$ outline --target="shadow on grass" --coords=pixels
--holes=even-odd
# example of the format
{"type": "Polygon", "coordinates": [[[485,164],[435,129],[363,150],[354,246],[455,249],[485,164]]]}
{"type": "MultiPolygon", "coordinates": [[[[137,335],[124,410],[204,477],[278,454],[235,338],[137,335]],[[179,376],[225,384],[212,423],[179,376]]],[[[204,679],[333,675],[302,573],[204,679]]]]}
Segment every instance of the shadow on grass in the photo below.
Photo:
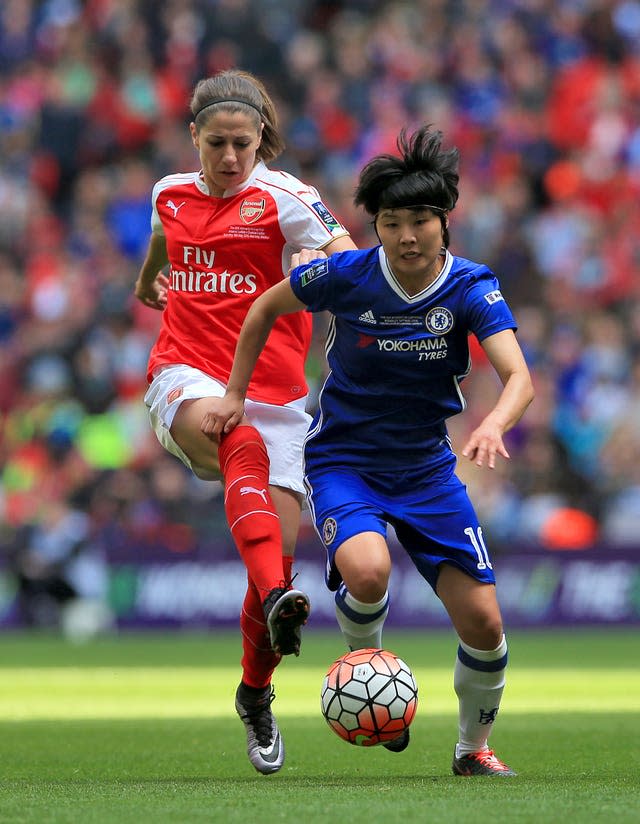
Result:
{"type": "MultiPolygon", "coordinates": [[[[285,718],[280,724],[286,744],[286,760],[282,771],[272,776],[260,776],[247,761],[245,733],[237,718],[221,719],[185,718],[0,722],[0,767],[3,787],[33,784],[64,786],[180,786],[219,787],[241,794],[244,788],[259,788],[263,793],[294,784],[295,792],[320,788],[364,790],[375,787],[394,791],[418,785],[457,784],[476,786],[484,779],[461,779],[451,775],[451,759],[456,730],[455,718],[417,717],[412,728],[412,743],[404,753],[390,753],[381,747],[365,748],[349,746],[332,733],[319,717],[285,718]]],[[[601,713],[529,714],[505,715],[492,734],[492,746],[519,774],[514,780],[496,776],[489,781],[518,786],[526,782],[558,786],[563,782],[628,785],[640,796],[640,755],[637,748],[640,713],[611,714],[601,713]]]]}

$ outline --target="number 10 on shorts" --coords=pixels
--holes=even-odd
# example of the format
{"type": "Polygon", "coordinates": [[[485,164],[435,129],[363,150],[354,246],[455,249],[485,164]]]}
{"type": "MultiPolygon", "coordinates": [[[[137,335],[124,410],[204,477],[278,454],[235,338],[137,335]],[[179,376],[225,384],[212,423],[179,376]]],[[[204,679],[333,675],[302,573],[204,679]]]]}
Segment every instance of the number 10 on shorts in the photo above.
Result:
{"type": "Polygon", "coordinates": [[[463,531],[468,537],[477,555],[478,559],[477,570],[492,569],[492,565],[490,561],[483,537],[482,528],[478,525],[477,531],[472,527],[468,527],[463,531]]]}

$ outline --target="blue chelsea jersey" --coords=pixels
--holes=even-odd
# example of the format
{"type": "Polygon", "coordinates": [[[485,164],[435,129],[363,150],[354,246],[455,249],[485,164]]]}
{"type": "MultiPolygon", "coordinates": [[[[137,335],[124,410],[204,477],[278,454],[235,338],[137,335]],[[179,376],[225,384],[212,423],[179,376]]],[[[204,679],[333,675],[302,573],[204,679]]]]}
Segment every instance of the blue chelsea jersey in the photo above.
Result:
{"type": "Polygon", "coordinates": [[[327,310],[333,315],[325,344],[330,372],[321,391],[318,410],[305,444],[305,462],[320,466],[343,463],[375,470],[452,467],[455,462],[446,435],[446,419],[466,408],[459,382],[471,371],[468,336],[472,332],[480,341],[498,332],[516,328],[514,318],[502,296],[497,279],[487,266],[445,253],[444,267],[435,281],[418,294],[409,295],[394,276],[381,246],[372,249],[342,252],[293,270],[289,281],[296,296],[313,312],[327,310]]]}

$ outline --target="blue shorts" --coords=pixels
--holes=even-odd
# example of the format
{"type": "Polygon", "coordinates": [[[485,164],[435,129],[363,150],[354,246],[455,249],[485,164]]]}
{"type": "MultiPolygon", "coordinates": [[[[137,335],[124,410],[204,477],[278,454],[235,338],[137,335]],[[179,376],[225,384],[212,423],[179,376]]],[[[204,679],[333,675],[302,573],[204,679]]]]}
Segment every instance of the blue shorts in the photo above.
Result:
{"type": "Polygon", "coordinates": [[[341,584],[341,576],[335,565],[335,552],[345,540],[363,532],[377,532],[386,538],[388,523],[394,527],[397,537],[420,573],[435,591],[439,568],[442,563],[453,564],[480,582],[495,584],[495,577],[475,511],[467,494],[466,486],[453,474],[436,482],[431,476],[428,483],[417,472],[394,474],[385,473],[365,474],[360,471],[334,467],[330,469],[314,469],[307,472],[305,479],[308,501],[316,529],[327,551],[326,584],[334,592],[341,584]]]}

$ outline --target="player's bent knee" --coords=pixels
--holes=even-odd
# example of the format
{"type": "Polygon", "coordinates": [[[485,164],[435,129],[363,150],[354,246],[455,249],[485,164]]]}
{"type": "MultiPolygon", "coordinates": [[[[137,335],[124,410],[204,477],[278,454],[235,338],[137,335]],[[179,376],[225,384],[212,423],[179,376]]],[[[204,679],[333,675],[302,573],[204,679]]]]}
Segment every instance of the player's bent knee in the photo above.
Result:
{"type": "Polygon", "coordinates": [[[465,643],[474,648],[484,650],[491,650],[495,649],[500,645],[503,635],[503,626],[499,617],[480,614],[475,614],[466,621],[464,626],[458,628],[458,634],[465,643]]]}
{"type": "Polygon", "coordinates": [[[363,569],[354,574],[353,572],[345,581],[348,590],[354,598],[365,603],[374,603],[380,600],[386,593],[388,586],[388,575],[385,570],[363,569]]]}

